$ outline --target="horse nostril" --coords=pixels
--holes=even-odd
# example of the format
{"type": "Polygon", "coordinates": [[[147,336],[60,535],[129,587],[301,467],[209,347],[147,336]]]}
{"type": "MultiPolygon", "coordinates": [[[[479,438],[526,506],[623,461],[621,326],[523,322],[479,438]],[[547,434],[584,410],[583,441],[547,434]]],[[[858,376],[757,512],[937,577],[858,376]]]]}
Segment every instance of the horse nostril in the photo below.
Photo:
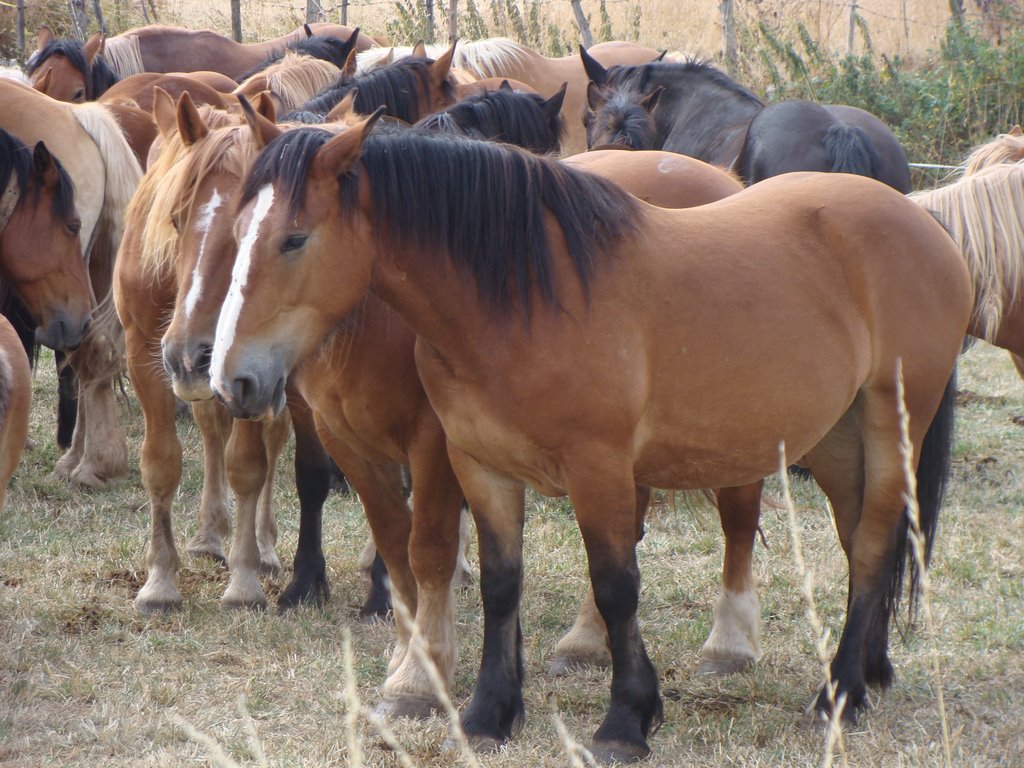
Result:
{"type": "Polygon", "coordinates": [[[197,349],[194,363],[197,371],[201,374],[208,375],[212,361],[212,346],[208,344],[200,344],[197,349]]]}
{"type": "Polygon", "coordinates": [[[237,403],[244,404],[258,392],[258,383],[255,377],[250,375],[244,375],[238,377],[234,380],[232,389],[237,403]]]}

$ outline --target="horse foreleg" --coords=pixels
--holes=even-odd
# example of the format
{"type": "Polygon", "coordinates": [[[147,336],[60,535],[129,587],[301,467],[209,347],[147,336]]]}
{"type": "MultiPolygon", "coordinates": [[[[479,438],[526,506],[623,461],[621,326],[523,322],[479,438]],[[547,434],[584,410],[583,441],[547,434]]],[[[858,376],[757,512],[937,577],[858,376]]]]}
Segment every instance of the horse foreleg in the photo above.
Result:
{"type": "Polygon", "coordinates": [[[291,581],[278,597],[278,607],[283,610],[304,602],[320,603],[328,599],[330,592],[322,546],[322,510],[329,492],[331,470],[329,457],[317,435],[312,413],[308,405],[289,393],[289,405],[295,437],[295,475],[300,507],[298,541],[293,563],[293,572],[291,581]]]}
{"type": "Polygon", "coordinates": [[[462,728],[472,745],[479,750],[497,748],[511,736],[525,716],[522,688],[524,673],[520,617],[523,565],[523,530],[525,510],[525,485],[517,479],[496,473],[449,443],[448,453],[473,515],[477,530],[480,562],[480,587],[484,612],[483,647],[481,661],[473,696],[461,713],[462,728]]]}
{"type": "Polygon", "coordinates": [[[209,557],[226,565],[227,561],[223,547],[224,538],[230,533],[230,516],[225,459],[225,450],[232,427],[232,419],[225,409],[217,400],[209,400],[192,402],[193,415],[203,441],[204,466],[203,487],[199,511],[199,528],[187,545],[188,554],[195,557],[202,556],[209,557]]]}
{"type": "Polygon", "coordinates": [[[725,542],[723,573],[723,588],[715,607],[712,630],[702,648],[698,674],[722,675],[745,671],[750,668],[761,658],[760,633],[760,606],[755,587],[752,569],[753,548],[760,518],[760,501],[763,482],[759,481],[747,486],[720,489],[716,495],[725,542]]]}
{"type": "Polygon", "coordinates": [[[180,482],[182,467],[182,452],[176,433],[174,417],[174,397],[155,362],[154,354],[149,344],[149,338],[144,332],[128,329],[126,333],[128,372],[143,412],[145,429],[141,453],[141,471],[143,484],[149,496],[151,517],[151,535],[146,558],[147,580],[135,599],[135,607],[141,612],[146,613],[178,607],[183,600],[176,582],[179,565],[179,559],[174,543],[171,521],[171,503],[180,482]]]}
{"type": "MultiPolygon", "coordinates": [[[[556,676],[566,675],[577,669],[592,667],[604,668],[611,665],[612,659],[608,644],[607,629],[594,601],[593,589],[591,585],[579,609],[575,623],[568,633],[557,643],[553,660],[549,670],[549,675],[556,676]]],[[[649,504],[651,492],[649,488],[639,486],[636,488],[637,542],[642,538],[644,521],[649,504]]]]}
{"type": "Polygon", "coordinates": [[[55,353],[58,381],[57,446],[65,450],[71,446],[78,412],[78,382],[73,370],[67,363],[67,356],[59,351],[55,353]]]}
{"type": "Polygon", "coordinates": [[[256,533],[260,556],[260,572],[267,574],[277,576],[282,570],[276,551],[277,536],[278,532],[276,518],[273,508],[273,490],[278,460],[285,447],[291,428],[291,418],[288,409],[283,409],[279,415],[269,421],[264,421],[262,431],[267,460],[267,473],[260,496],[256,522],[256,533]]]}
{"type": "MultiPolygon", "coordinates": [[[[415,621],[427,653],[445,684],[450,687],[457,661],[457,647],[454,634],[453,586],[460,548],[462,492],[444,449],[444,435],[432,411],[428,417],[435,422],[420,429],[416,445],[410,453],[413,488],[412,534],[409,543],[409,560],[416,581],[417,599],[415,621]]],[[[413,652],[407,652],[400,665],[384,683],[381,709],[393,716],[427,717],[440,706],[438,695],[423,662],[413,652]]]]}
{"type": "Polygon", "coordinates": [[[236,497],[236,522],[232,546],[228,557],[229,581],[221,600],[223,606],[231,608],[264,608],[268,602],[258,576],[260,554],[256,534],[256,519],[259,497],[267,476],[267,454],[263,439],[263,424],[259,422],[235,419],[227,447],[227,478],[236,497]]]}

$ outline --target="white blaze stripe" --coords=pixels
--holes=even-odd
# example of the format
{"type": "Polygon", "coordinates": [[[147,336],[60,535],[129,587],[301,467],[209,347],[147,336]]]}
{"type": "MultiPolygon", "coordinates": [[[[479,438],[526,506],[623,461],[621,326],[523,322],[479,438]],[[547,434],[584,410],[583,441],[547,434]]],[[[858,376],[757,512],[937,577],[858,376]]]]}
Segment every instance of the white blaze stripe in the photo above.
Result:
{"type": "Polygon", "coordinates": [[[208,236],[217,210],[222,203],[222,199],[217,190],[214,188],[213,197],[200,209],[200,217],[196,227],[197,231],[202,233],[202,239],[200,243],[198,255],[193,269],[191,285],[185,299],[184,307],[186,319],[190,318],[202,293],[203,279],[199,270],[203,257],[208,236]]]}
{"type": "Polygon", "coordinates": [[[215,335],[210,378],[212,387],[228,400],[230,396],[221,386],[226,355],[233,343],[237,324],[244,303],[243,291],[248,279],[251,262],[251,253],[258,235],[259,229],[273,202],[273,187],[268,184],[259,191],[248,228],[239,246],[237,257],[233,267],[231,284],[219,316],[215,335]]]}

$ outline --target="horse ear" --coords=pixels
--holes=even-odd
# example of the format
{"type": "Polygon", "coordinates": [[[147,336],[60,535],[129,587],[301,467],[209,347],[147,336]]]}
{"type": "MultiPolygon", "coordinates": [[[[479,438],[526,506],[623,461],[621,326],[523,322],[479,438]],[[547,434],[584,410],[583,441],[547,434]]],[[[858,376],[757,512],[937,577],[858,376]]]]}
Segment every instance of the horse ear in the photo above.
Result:
{"type": "Polygon", "coordinates": [[[602,89],[599,85],[592,81],[587,84],[587,102],[590,109],[596,112],[607,102],[607,98],[602,89]]]}
{"type": "Polygon", "coordinates": [[[640,101],[641,106],[648,112],[652,113],[656,107],[661,95],[664,90],[664,86],[658,86],[655,90],[643,97],[640,101]]]}
{"type": "Polygon", "coordinates": [[[32,84],[33,88],[43,94],[47,94],[52,83],[53,70],[51,65],[49,66],[42,77],[32,84]]]}
{"type": "Polygon", "coordinates": [[[153,94],[152,114],[160,135],[165,140],[174,134],[177,130],[176,106],[169,92],[158,86],[154,86],[153,94]]]}
{"type": "Polygon", "coordinates": [[[256,111],[245,96],[239,94],[238,97],[244,117],[250,129],[251,137],[260,150],[283,132],[275,123],[256,111]]]}
{"type": "Polygon", "coordinates": [[[448,76],[452,66],[457,41],[454,41],[446,52],[443,54],[430,65],[430,69],[431,77],[435,83],[442,83],[448,76]]]}
{"type": "Polygon", "coordinates": [[[427,52],[424,41],[421,38],[413,47],[410,55],[414,57],[425,58],[427,57],[427,52]]]}
{"type": "Polygon", "coordinates": [[[1024,136],[1024,132],[1020,125],[1014,125],[1007,133],[1007,135],[1017,137],[1024,136]]]}
{"type": "Polygon", "coordinates": [[[383,67],[391,64],[394,60],[395,53],[394,46],[388,49],[388,53],[379,60],[378,67],[383,67]]]}
{"type": "Polygon", "coordinates": [[[105,42],[104,38],[101,32],[96,32],[84,43],[84,53],[87,63],[91,66],[96,56],[103,53],[105,42]]]}
{"type": "Polygon", "coordinates": [[[209,128],[202,119],[188,91],[183,91],[180,96],[177,105],[176,115],[178,130],[185,145],[190,146],[205,137],[209,132],[209,128]]]}
{"type": "Polygon", "coordinates": [[[55,160],[43,141],[38,141],[35,146],[33,152],[33,165],[35,173],[43,182],[47,186],[55,186],[59,181],[59,177],[56,166],[55,160]]]}
{"type": "Polygon", "coordinates": [[[303,24],[303,28],[307,38],[313,38],[314,34],[311,28],[308,23],[303,24]]]}
{"type": "Polygon", "coordinates": [[[664,49],[652,62],[661,62],[665,59],[667,52],[668,54],[668,49],[664,49]]]}
{"type": "Polygon", "coordinates": [[[568,82],[564,82],[558,92],[544,102],[543,110],[548,119],[553,119],[558,115],[562,108],[567,90],[568,82]]]}
{"type": "Polygon", "coordinates": [[[498,89],[499,91],[503,91],[512,92],[513,88],[512,87],[507,79],[503,79],[498,89]]]}
{"type": "Polygon", "coordinates": [[[276,125],[277,119],[277,108],[272,94],[269,90],[259,91],[254,100],[254,107],[256,112],[271,123],[276,125]]]}
{"type": "Polygon", "coordinates": [[[37,51],[41,51],[45,47],[54,40],[54,35],[50,27],[46,25],[40,25],[37,29],[37,51]]]}
{"type": "Polygon", "coordinates": [[[607,71],[597,60],[592,57],[582,45],[580,45],[580,55],[586,74],[590,80],[600,86],[604,86],[607,81],[607,71]]]}
{"type": "Polygon", "coordinates": [[[325,122],[344,122],[351,118],[355,113],[354,102],[359,89],[355,87],[348,91],[342,100],[331,109],[327,114],[325,118],[325,122]]]}
{"type": "Polygon", "coordinates": [[[342,75],[352,76],[355,75],[357,68],[357,51],[354,46],[348,53],[346,57],[345,62],[341,70],[342,75]]]}
{"type": "Polygon", "coordinates": [[[364,120],[343,131],[323,145],[317,152],[313,160],[311,171],[314,176],[321,178],[336,178],[353,167],[360,157],[362,145],[377,121],[384,112],[384,107],[379,107],[375,112],[364,120]]]}

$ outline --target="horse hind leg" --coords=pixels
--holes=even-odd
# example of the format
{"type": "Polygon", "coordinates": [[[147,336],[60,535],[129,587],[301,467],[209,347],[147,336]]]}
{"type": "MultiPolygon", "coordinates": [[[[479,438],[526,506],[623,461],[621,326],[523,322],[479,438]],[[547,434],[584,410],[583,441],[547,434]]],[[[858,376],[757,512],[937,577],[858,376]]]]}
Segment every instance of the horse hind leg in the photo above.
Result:
{"type": "Polygon", "coordinates": [[[726,675],[749,670],[761,658],[760,631],[760,605],[755,587],[752,569],[753,550],[760,517],[760,503],[763,481],[745,486],[719,489],[717,497],[721,523],[725,539],[725,551],[723,569],[723,588],[715,607],[712,629],[701,650],[701,660],[697,670],[697,675],[726,675]]]}

